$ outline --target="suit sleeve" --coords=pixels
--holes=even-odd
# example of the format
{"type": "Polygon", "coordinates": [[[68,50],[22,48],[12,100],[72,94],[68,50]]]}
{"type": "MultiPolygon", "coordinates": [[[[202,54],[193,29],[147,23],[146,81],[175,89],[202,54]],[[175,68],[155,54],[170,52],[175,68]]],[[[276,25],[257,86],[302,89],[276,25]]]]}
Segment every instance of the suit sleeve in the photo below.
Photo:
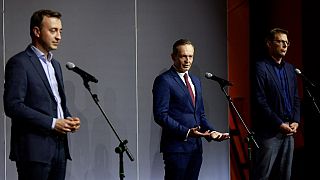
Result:
{"type": "MultiPolygon", "coordinates": [[[[21,126],[26,125],[35,128],[39,128],[45,131],[47,130],[51,130],[52,121],[53,121],[52,117],[45,113],[33,108],[31,104],[36,104],[37,106],[41,106],[41,94],[36,94],[40,91],[32,88],[39,88],[37,87],[29,87],[33,85],[28,83],[31,78],[39,78],[37,77],[31,77],[30,73],[26,68],[26,63],[20,60],[16,59],[10,59],[6,65],[5,72],[4,99],[4,107],[6,115],[13,119],[18,120],[21,126]]],[[[44,108],[52,108],[50,107],[41,107],[44,108]]]]}
{"type": "Polygon", "coordinates": [[[167,131],[171,134],[178,137],[179,139],[183,140],[185,139],[188,132],[189,128],[180,124],[179,122],[169,115],[170,102],[171,94],[172,89],[171,89],[168,81],[165,77],[161,76],[158,76],[155,80],[153,86],[153,109],[154,119],[158,125],[159,124],[163,129],[163,131],[167,131]]]}

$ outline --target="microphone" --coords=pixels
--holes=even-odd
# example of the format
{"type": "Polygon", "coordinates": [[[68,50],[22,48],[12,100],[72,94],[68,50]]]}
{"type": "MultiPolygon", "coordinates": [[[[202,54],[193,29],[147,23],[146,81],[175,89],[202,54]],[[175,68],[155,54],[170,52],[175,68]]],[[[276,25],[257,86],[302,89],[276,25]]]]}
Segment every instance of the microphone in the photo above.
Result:
{"type": "Polygon", "coordinates": [[[84,71],[76,66],[75,65],[75,64],[71,62],[67,62],[66,67],[69,70],[71,70],[78,74],[82,77],[84,81],[88,81],[88,82],[90,81],[95,83],[99,82],[98,81],[95,77],[84,71]]]}
{"type": "Polygon", "coordinates": [[[295,70],[296,74],[300,76],[300,78],[301,76],[303,80],[313,87],[316,87],[314,83],[312,82],[303,74],[302,73],[297,67],[295,70]]]}
{"type": "Polygon", "coordinates": [[[216,81],[222,86],[232,86],[232,83],[227,80],[223,79],[212,74],[213,73],[206,72],[205,75],[206,78],[209,79],[216,81]]]}

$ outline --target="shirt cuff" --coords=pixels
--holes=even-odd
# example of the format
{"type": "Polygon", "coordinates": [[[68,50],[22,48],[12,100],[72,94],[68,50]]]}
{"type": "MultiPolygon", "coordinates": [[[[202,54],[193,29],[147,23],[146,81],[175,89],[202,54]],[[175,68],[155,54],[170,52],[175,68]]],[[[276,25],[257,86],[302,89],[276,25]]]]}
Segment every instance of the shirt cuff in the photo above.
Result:
{"type": "Polygon", "coordinates": [[[190,132],[190,128],[187,133],[186,137],[184,141],[187,141],[188,136],[190,132]]]}
{"type": "Polygon", "coordinates": [[[53,118],[52,124],[51,128],[54,129],[57,119],[55,118],[53,118]]]}

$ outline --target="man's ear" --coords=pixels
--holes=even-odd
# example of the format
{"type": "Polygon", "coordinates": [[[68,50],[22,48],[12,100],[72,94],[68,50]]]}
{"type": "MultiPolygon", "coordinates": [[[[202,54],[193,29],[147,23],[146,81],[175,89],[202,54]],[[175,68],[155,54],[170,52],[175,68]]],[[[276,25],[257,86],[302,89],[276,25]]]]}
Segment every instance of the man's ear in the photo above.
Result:
{"type": "Polygon", "coordinates": [[[268,40],[267,42],[266,40],[266,45],[268,48],[273,45],[271,44],[272,42],[268,40]]]}
{"type": "Polygon", "coordinates": [[[40,37],[40,28],[38,27],[34,27],[33,29],[33,33],[35,37],[40,37]]]}
{"type": "Polygon", "coordinates": [[[171,54],[171,58],[174,62],[175,60],[175,56],[172,52],[171,54]]]}

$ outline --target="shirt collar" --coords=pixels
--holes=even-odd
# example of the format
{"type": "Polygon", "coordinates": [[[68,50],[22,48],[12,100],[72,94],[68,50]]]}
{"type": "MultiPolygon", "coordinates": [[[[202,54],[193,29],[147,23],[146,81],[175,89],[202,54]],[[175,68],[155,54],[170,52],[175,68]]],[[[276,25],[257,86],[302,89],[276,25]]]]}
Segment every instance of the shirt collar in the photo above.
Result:
{"type": "Polygon", "coordinates": [[[276,63],[271,57],[271,61],[270,59],[271,63],[271,65],[280,69],[283,68],[286,62],[283,60],[279,63],[281,64],[276,63]]]}
{"type": "Polygon", "coordinates": [[[175,66],[173,64],[173,67],[177,73],[182,79],[184,75],[184,74],[188,74],[188,77],[189,75],[188,71],[181,73],[177,71],[175,66]]]}
{"type": "Polygon", "coordinates": [[[39,50],[39,49],[32,45],[31,44],[31,48],[35,53],[39,59],[45,62],[51,62],[52,58],[53,58],[53,54],[50,52],[48,53],[48,57],[46,57],[44,53],[39,50]]]}
{"type": "Polygon", "coordinates": [[[184,78],[184,75],[187,74],[188,74],[189,77],[189,75],[188,71],[181,73],[177,71],[176,71],[178,75],[182,78],[184,78]]]}

